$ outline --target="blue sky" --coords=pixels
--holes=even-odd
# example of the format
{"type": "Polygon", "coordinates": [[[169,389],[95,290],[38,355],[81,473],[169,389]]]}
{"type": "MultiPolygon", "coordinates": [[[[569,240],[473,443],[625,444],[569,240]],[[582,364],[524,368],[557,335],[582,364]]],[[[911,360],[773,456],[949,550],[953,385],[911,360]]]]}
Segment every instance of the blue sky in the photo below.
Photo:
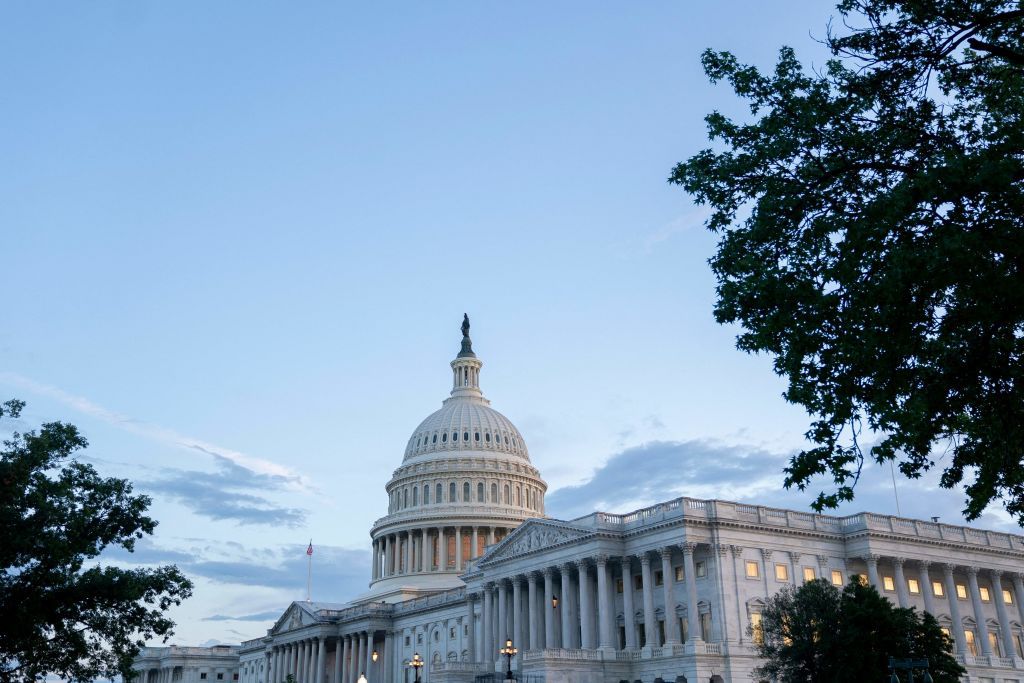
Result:
{"type": "MultiPolygon", "coordinates": [[[[124,562],[177,562],[197,581],[196,597],[175,613],[181,645],[259,636],[289,600],[304,596],[304,544],[315,539],[314,598],[341,601],[366,587],[368,528],[387,508],[383,489],[412,429],[445,397],[463,311],[470,313],[485,394],[518,425],[550,488],[549,513],[573,515],[594,502],[618,511],[682,494],[744,499],[804,508],[810,495],[781,491],[779,470],[807,427],[802,410],[785,404],[768,359],[735,351],[732,331],[713,322],[714,280],[706,264],[715,240],[701,226],[705,212],[666,180],[673,164],[707,145],[702,117],[713,109],[743,114],[727,88],[708,84],[697,59],[703,47],[732,49],[745,61],[768,66],[783,43],[818,65],[830,2],[782,2],[284,4],[256,2],[8,3],[1,8],[0,247],[7,324],[0,328],[0,394],[29,401],[21,427],[61,418],[78,424],[92,442],[86,455],[105,473],[130,477],[153,498],[158,534],[124,562]]],[[[904,513],[950,516],[961,500],[926,481],[900,485],[904,513]]],[[[888,471],[871,471],[855,507],[895,512],[888,471]]]]}

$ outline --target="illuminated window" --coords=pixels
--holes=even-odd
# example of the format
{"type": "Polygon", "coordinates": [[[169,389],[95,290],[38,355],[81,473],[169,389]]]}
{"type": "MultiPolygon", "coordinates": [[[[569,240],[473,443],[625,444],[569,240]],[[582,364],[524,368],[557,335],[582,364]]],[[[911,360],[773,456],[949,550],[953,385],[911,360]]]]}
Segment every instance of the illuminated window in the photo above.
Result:
{"type": "Polygon", "coordinates": [[[979,591],[982,602],[991,602],[991,595],[989,589],[986,587],[979,587],[979,591]]]}
{"type": "Polygon", "coordinates": [[[703,578],[707,576],[707,566],[705,561],[698,561],[695,566],[695,572],[697,578],[703,578]]]}
{"type": "Polygon", "coordinates": [[[1024,658],[1024,642],[1023,644],[1020,634],[1013,634],[1013,639],[1018,657],[1024,658]]]}
{"type": "Polygon", "coordinates": [[[965,600],[968,598],[966,585],[962,584],[956,584],[956,592],[958,599],[965,600]]]}
{"type": "Polygon", "coordinates": [[[920,586],[918,580],[910,578],[912,579],[908,579],[908,584],[909,592],[914,595],[920,594],[920,586]]]}
{"type": "Polygon", "coordinates": [[[804,582],[813,581],[816,577],[814,568],[810,567],[803,567],[803,578],[804,582]]]}
{"type": "Polygon", "coordinates": [[[887,576],[883,576],[883,589],[886,591],[895,591],[895,585],[893,577],[887,576]]]}
{"type": "Polygon", "coordinates": [[[751,626],[754,642],[760,645],[763,643],[762,616],[760,613],[752,613],[750,616],[751,626]]]}
{"type": "Polygon", "coordinates": [[[964,634],[966,641],[967,646],[969,651],[972,656],[977,656],[977,648],[975,640],[975,635],[973,631],[969,630],[965,630],[964,634]]]}
{"type": "Polygon", "coordinates": [[[1001,651],[1000,642],[998,635],[994,632],[990,630],[988,633],[988,637],[990,648],[993,654],[997,657],[1002,657],[1003,655],[1001,651]]]}
{"type": "Polygon", "coordinates": [[[944,597],[944,592],[943,587],[941,582],[937,581],[933,581],[932,584],[933,595],[937,597],[944,597]]]}
{"type": "Polygon", "coordinates": [[[747,578],[757,578],[760,576],[759,571],[759,564],[755,561],[751,561],[747,560],[745,564],[745,572],[747,578]]]}
{"type": "Polygon", "coordinates": [[[684,566],[676,566],[674,569],[674,578],[676,582],[680,582],[685,580],[684,566]]]}
{"type": "Polygon", "coordinates": [[[833,585],[838,586],[843,586],[843,578],[842,574],[840,570],[831,570],[831,581],[833,585]]]}
{"type": "Polygon", "coordinates": [[[788,566],[784,564],[775,564],[775,577],[777,581],[789,581],[788,566]]]}
{"type": "Polygon", "coordinates": [[[659,586],[663,585],[664,581],[663,572],[659,570],[654,572],[654,585],[659,586]]]}
{"type": "Polygon", "coordinates": [[[1011,591],[1004,589],[1002,592],[1002,598],[1004,603],[1008,605],[1013,605],[1013,595],[1011,591]]]}

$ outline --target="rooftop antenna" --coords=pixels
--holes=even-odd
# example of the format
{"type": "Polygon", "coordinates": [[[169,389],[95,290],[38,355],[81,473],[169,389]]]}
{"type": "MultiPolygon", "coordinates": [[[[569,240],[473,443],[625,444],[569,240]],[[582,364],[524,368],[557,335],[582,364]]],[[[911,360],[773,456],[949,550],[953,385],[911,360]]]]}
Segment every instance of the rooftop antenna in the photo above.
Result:
{"type": "Polygon", "coordinates": [[[891,472],[894,495],[896,506],[897,516],[902,516],[901,514],[899,501],[896,482],[893,460],[890,460],[890,468],[891,472]]]}

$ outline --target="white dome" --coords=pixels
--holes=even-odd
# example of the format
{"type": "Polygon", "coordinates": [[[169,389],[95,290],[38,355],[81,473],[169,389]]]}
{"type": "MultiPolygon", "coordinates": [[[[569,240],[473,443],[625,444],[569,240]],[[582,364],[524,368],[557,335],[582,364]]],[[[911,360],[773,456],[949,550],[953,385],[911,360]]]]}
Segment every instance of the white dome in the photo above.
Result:
{"type": "Polygon", "coordinates": [[[408,442],[403,462],[418,459],[421,455],[433,458],[444,452],[449,452],[463,457],[499,453],[513,455],[529,461],[528,451],[520,433],[508,418],[489,406],[486,399],[468,396],[454,396],[445,400],[442,407],[430,415],[416,428],[408,442]]]}

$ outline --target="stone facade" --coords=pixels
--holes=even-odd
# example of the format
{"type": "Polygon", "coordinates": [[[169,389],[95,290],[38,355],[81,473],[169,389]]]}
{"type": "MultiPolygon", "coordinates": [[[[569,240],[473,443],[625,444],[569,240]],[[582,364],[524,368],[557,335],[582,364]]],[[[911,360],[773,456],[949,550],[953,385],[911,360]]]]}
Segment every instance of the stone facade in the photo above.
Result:
{"type": "Polygon", "coordinates": [[[361,674],[371,683],[414,683],[409,663],[416,653],[424,660],[421,683],[472,683],[501,677],[507,663],[498,651],[508,638],[519,650],[510,665],[524,683],[575,683],[749,681],[757,662],[750,637],[766,598],[783,586],[821,577],[842,585],[857,573],[895,603],[930,611],[956,640],[956,656],[968,669],[966,680],[982,683],[1024,682],[1024,561],[1024,536],[868,513],[839,517],[715,500],[680,498],[622,515],[597,512],[571,521],[543,517],[544,485],[517,431],[479,394],[479,362],[468,343],[468,323],[464,328],[463,350],[455,360],[452,396],[412,434],[402,465],[388,484],[389,514],[372,525],[373,569],[368,593],[345,604],[293,602],[265,636],[241,644],[237,664],[241,683],[280,683],[292,674],[298,683],[357,683],[361,674]]]}
{"type": "Polygon", "coordinates": [[[239,648],[235,646],[220,645],[212,647],[182,647],[176,646],[143,648],[133,666],[139,675],[135,683],[209,683],[239,681],[239,648]]]}

